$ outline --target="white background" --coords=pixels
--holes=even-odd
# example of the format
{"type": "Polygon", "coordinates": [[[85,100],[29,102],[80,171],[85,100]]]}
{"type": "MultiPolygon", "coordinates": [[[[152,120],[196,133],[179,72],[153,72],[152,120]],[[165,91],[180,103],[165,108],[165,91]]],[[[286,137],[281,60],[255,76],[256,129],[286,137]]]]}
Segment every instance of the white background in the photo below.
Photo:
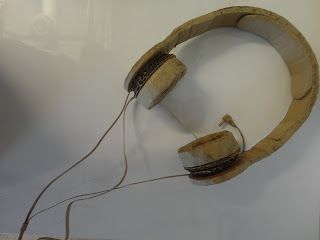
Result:
{"type": "MultiPolygon", "coordinates": [[[[152,1],[134,0],[112,1],[91,1],[91,5],[85,0],[52,1],[10,0],[0,11],[1,22],[0,135],[0,232],[17,232],[34,197],[47,182],[86,153],[119,111],[126,95],[122,82],[133,64],[144,52],[167,36],[173,28],[192,18],[220,8],[235,5],[252,5],[275,11],[288,19],[306,36],[318,58],[320,53],[320,4],[319,0],[236,1],[208,0],[172,0],[152,1]],[[49,15],[56,20],[56,28],[50,37],[35,37],[36,16],[42,12],[49,15]]],[[[186,177],[145,184],[121,190],[100,198],[76,205],[72,213],[71,237],[138,240],[143,239],[226,240],[319,239],[320,159],[320,107],[318,101],[309,119],[287,144],[271,156],[251,167],[238,177],[222,184],[205,187],[192,185],[186,177]]],[[[250,147],[268,133],[284,115],[290,102],[290,76],[282,59],[270,45],[256,36],[231,29],[218,29],[182,45],[174,51],[188,67],[188,73],[162,104],[149,111],[136,103],[130,106],[127,114],[129,173],[125,183],[180,173],[184,173],[176,152],[177,148],[193,139],[190,130],[199,136],[220,130],[217,126],[223,114],[230,113],[242,129],[250,147]]],[[[41,201],[40,208],[74,194],[108,188],[119,179],[123,169],[121,138],[121,124],[119,124],[93,157],[55,184],[41,201]]],[[[61,236],[64,230],[64,205],[31,221],[28,233],[61,236]]],[[[38,30],[43,31],[41,22],[38,30]]]]}

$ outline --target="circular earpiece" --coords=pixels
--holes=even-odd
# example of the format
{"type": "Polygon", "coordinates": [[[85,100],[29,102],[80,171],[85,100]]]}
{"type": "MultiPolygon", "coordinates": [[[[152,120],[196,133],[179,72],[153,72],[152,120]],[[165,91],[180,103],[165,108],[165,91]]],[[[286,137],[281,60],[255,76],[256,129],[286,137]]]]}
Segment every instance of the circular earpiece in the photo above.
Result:
{"type": "Polygon", "coordinates": [[[234,165],[237,161],[237,158],[241,151],[240,147],[238,143],[231,132],[227,131],[222,131],[217,133],[211,134],[200,138],[182,147],[178,150],[179,156],[185,169],[190,172],[190,178],[195,177],[197,178],[206,177],[223,171],[234,165]]]}
{"type": "Polygon", "coordinates": [[[138,102],[142,104],[145,108],[150,109],[162,100],[165,95],[170,91],[183,76],[186,70],[185,65],[172,54],[161,54],[160,56],[145,65],[142,69],[137,75],[131,83],[131,86],[130,86],[135,93],[138,102]]]}

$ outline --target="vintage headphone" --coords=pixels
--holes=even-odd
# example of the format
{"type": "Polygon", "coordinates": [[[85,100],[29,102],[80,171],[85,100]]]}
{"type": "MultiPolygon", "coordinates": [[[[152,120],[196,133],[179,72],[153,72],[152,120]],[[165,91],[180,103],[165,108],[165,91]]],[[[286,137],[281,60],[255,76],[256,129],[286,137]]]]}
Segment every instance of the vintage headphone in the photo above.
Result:
{"type": "MultiPolygon", "coordinates": [[[[317,61],[310,46],[300,32],[284,18],[272,12],[263,9],[252,7],[229,7],[199,17],[185,23],[177,28],[164,40],[153,47],[138,60],[129,73],[125,81],[125,88],[129,93],[134,91],[134,96],[138,102],[149,109],[159,103],[184,75],[186,68],[175,56],[168,53],[177,45],[210,30],[221,27],[235,27],[241,30],[257,34],[271,43],[278,51],[288,66],[291,76],[291,87],[292,101],[287,113],[281,122],[265,137],[249,150],[245,149],[244,139],[242,133],[243,145],[242,150],[231,132],[225,131],[211,134],[200,138],[180,148],[178,152],[185,169],[190,172],[189,176],[194,183],[204,185],[219,183],[232,178],[239,174],[254,163],[270,155],[282,146],[298,129],[308,117],[316,100],[319,86],[319,71],[317,61]]],[[[121,115],[125,115],[126,108],[133,98],[128,99],[128,94],[124,105],[120,113],[111,125],[105,132],[91,151],[48,183],[37,196],[30,208],[21,227],[18,240],[22,239],[30,221],[34,217],[67,201],[72,200],[68,205],[65,216],[66,222],[65,240],[69,238],[69,227],[71,206],[76,202],[87,200],[106,194],[114,190],[142,183],[182,176],[186,176],[186,174],[175,175],[137,182],[120,186],[126,176],[128,167],[124,143],[125,172],[118,183],[111,188],[97,192],[73,196],[46,208],[33,213],[38,202],[48,188],[60,178],[84,161],[93,154],[119,119],[121,115]]],[[[223,121],[240,130],[230,116],[223,116],[223,121]]],[[[52,240],[53,238],[44,237],[39,240],[52,240]]]]}
{"type": "MultiPolygon", "coordinates": [[[[275,13],[260,8],[243,6],[236,6],[215,11],[191,20],[174,29],[169,36],[146,52],[134,65],[126,78],[124,86],[128,92],[134,92],[136,98],[145,108],[150,109],[161,101],[183,76],[186,70],[185,65],[169,52],[179,44],[213,29],[224,27],[234,27],[244,31],[253,33],[265,39],[276,48],[286,63],[291,75],[291,84],[292,102],[285,117],[269,134],[249,150],[241,149],[238,143],[231,132],[223,131],[202,137],[182,147],[178,151],[180,158],[185,169],[190,172],[190,177],[195,184],[206,185],[219,183],[229,179],[239,174],[254,163],[270,155],[282,146],[298,129],[308,117],[317,98],[319,79],[319,71],[316,58],[309,44],[300,32],[284,18],[275,13]]],[[[226,114],[224,121],[236,127],[231,117],[226,114]]]]}

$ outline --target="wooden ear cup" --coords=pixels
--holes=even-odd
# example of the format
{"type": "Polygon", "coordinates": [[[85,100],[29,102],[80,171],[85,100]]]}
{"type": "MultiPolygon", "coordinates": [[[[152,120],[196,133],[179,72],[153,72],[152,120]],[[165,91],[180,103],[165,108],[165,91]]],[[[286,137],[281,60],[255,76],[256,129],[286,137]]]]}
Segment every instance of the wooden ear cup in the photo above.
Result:
{"type": "Polygon", "coordinates": [[[159,56],[144,67],[141,72],[136,76],[137,80],[135,86],[135,92],[138,102],[142,104],[145,108],[150,109],[161,101],[165,96],[176,84],[183,76],[186,70],[185,65],[172,54],[164,54],[159,56]]]}
{"type": "Polygon", "coordinates": [[[182,147],[178,150],[179,156],[185,169],[190,172],[190,178],[202,179],[200,177],[207,177],[223,171],[233,166],[238,160],[238,156],[241,152],[241,148],[231,132],[227,131],[224,131],[212,134],[200,138],[182,147]]]}

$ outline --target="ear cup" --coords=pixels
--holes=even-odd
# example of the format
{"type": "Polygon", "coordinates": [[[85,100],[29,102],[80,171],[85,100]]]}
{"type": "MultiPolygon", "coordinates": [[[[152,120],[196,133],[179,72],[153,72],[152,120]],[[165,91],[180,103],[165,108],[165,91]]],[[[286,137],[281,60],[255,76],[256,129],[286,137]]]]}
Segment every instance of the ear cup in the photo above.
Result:
{"type": "Polygon", "coordinates": [[[227,169],[232,166],[237,162],[237,158],[240,153],[241,149],[238,143],[231,132],[227,131],[224,131],[212,134],[200,138],[182,147],[178,150],[179,156],[185,169],[190,172],[190,177],[203,177],[221,172],[227,169]]]}
{"type": "Polygon", "coordinates": [[[145,108],[150,109],[161,101],[165,96],[176,84],[183,76],[186,70],[185,65],[172,54],[168,59],[159,66],[157,66],[154,62],[150,63],[156,66],[146,66],[146,70],[142,74],[148,75],[148,70],[153,72],[148,78],[142,87],[137,96],[137,101],[142,104],[145,108]],[[157,70],[152,71],[153,67],[157,70]]]}

